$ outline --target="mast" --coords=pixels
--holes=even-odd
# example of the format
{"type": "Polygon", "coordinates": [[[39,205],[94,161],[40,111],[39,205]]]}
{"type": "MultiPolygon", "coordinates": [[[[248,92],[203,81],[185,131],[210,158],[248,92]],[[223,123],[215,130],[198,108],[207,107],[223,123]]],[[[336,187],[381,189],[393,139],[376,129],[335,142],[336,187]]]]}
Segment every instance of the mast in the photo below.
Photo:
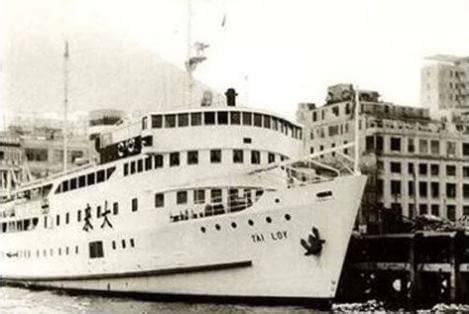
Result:
{"type": "Polygon", "coordinates": [[[191,44],[192,38],[191,40],[192,18],[192,13],[191,0],[188,0],[187,5],[188,14],[187,35],[187,64],[186,66],[188,74],[187,77],[187,84],[186,89],[187,87],[186,104],[184,105],[189,105],[191,104],[192,96],[192,76],[191,53],[191,44]]]}
{"type": "Polygon", "coordinates": [[[354,166],[353,171],[354,169],[354,174],[357,175],[361,173],[359,167],[359,163],[360,159],[359,157],[360,151],[359,142],[360,138],[359,133],[359,120],[360,106],[359,93],[358,86],[355,86],[354,91],[355,112],[354,113],[355,118],[354,135],[354,166]]]}
{"type": "Polygon", "coordinates": [[[67,169],[67,157],[68,153],[67,149],[68,143],[68,64],[69,56],[68,45],[68,41],[65,41],[64,62],[63,72],[64,78],[64,110],[63,133],[63,171],[65,172],[67,169]]]}

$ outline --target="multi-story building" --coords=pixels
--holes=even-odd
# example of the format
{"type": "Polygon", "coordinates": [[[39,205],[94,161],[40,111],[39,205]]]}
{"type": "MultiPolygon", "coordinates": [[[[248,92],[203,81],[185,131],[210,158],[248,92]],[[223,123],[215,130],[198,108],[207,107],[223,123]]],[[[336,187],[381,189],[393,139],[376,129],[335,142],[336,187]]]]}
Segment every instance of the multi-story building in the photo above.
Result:
{"type": "Polygon", "coordinates": [[[432,114],[437,114],[442,111],[462,111],[469,112],[469,57],[460,57],[437,55],[426,59],[427,63],[421,70],[421,105],[425,108],[429,108],[432,114]]]}
{"type": "MultiPolygon", "coordinates": [[[[469,215],[469,124],[458,125],[431,119],[428,109],[395,105],[391,103],[380,101],[378,93],[370,91],[359,91],[360,98],[359,131],[360,162],[362,171],[369,175],[367,192],[362,205],[364,219],[372,215],[375,208],[386,208],[405,216],[412,217],[422,214],[431,214],[454,220],[469,215]]],[[[340,84],[330,88],[325,105],[318,107],[313,104],[300,104],[297,113],[297,120],[305,126],[304,147],[307,152],[317,152],[354,141],[354,106],[350,85],[340,84]]],[[[341,159],[340,154],[331,154],[321,158],[333,162],[341,159]]],[[[350,148],[342,152],[352,158],[354,150],[350,148]]]]}

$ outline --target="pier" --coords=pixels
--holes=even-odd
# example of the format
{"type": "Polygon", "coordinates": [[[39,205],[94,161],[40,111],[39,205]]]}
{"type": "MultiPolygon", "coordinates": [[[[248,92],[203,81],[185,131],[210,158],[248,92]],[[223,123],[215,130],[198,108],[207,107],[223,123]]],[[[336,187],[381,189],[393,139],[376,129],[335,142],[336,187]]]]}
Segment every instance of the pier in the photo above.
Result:
{"type": "Polygon", "coordinates": [[[338,290],[338,301],[343,302],[354,302],[375,299],[402,305],[415,306],[434,304],[441,302],[450,303],[465,303],[469,298],[469,231],[457,230],[455,231],[418,231],[410,233],[403,233],[372,235],[364,235],[356,234],[352,236],[338,290]]]}

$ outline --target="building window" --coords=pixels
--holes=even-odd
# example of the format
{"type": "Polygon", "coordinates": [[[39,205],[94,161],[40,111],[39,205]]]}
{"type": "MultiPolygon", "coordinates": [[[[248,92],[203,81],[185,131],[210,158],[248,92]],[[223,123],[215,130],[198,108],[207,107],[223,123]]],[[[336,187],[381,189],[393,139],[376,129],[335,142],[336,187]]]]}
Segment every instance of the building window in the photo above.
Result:
{"type": "Polygon", "coordinates": [[[408,153],[414,153],[415,151],[415,145],[414,140],[413,138],[409,138],[408,141],[408,145],[407,149],[408,153]]]}
{"type": "Polygon", "coordinates": [[[171,168],[173,166],[179,166],[180,162],[179,157],[179,152],[172,152],[174,153],[170,153],[170,164],[171,168]]]}
{"type": "Polygon", "coordinates": [[[114,202],[113,205],[113,215],[118,215],[119,209],[118,202],[114,202]]]}
{"type": "Polygon", "coordinates": [[[463,156],[469,156],[469,143],[463,143],[462,146],[462,150],[463,156]]]}
{"type": "Polygon", "coordinates": [[[456,166],[452,165],[447,165],[446,168],[446,175],[449,176],[456,176],[456,166]]]}
{"type": "Polygon", "coordinates": [[[255,113],[254,116],[254,126],[258,127],[262,127],[262,115],[257,113],[255,113]]]}
{"type": "Polygon", "coordinates": [[[435,140],[432,140],[431,143],[431,151],[432,155],[439,155],[440,153],[440,148],[439,141],[435,140]]]}
{"type": "Polygon", "coordinates": [[[408,207],[408,217],[413,219],[415,216],[415,204],[409,204],[408,207]]]}
{"type": "Polygon", "coordinates": [[[439,198],[439,182],[431,182],[431,186],[430,184],[431,190],[431,194],[432,198],[439,198]]]}
{"type": "Polygon", "coordinates": [[[456,184],[452,183],[447,183],[446,186],[446,196],[449,198],[455,198],[456,196],[456,184]]]}
{"type": "Polygon", "coordinates": [[[248,112],[243,112],[242,114],[243,122],[242,120],[243,124],[244,125],[252,125],[252,113],[248,112]]]}
{"type": "Polygon", "coordinates": [[[137,198],[133,198],[131,202],[131,206],[132,212],[134,212],[138,210],[138,200],[137,198]]]}
{"type": "Polygon", "coordinates": [[[228,112],[224,111],[220,111],[222,112],[218,112],[217,117],[217,121],[219,125],[224,125],[228,124],[228,112]]]}
{"type": "Polygon", "coordinates": [[[187,204],[187,191],[178,191],[176,194],[177,202],[175,203],[180,204],[187,204]]]}
{"type": "Polygon", "coordinates": [[[400,196],[401,194],[401,182],[398,180],[391,180],[391,195],[400,196]]]}
{"type": "Polygon", "coordinates": [[[391,137],[390,142],[390,147],[391,151],[400,151],[401,149],[401,139],[396,137],[391,137]]]}
{"type": "Polygon", "coordinates": [[[152,166],[152,160],[151,156],[149,156],[145,158],[145,170],[151,170],[152,166]]]}
{"type": "Polygon", "coordinates": [[[210,162],[213,163],[220,163],[222,158],[222,154],[220,149],[215,149],[217,150],[210,150],[210,162]]]}
{"type": "Polygon", "coordinates": [[[187,154],[187,164],[190,165],[197,164],[198,162],[198,151],[188,151],[187,154]]]}
{"type": "Polygon", "coordinates": [[[462,189],[463,187],[463,197],[464,199],[468,199],[469,197],[469,184],[463,184],[462,189]]]}
{"type": "Polygon", "coordinates": [[[260,152],[256,150],[252,150],[254,151],[251,151],[251,163],[254,164],[260,164],[260,152]]]}
{"type": "Polygon", "coordinates": [[[447,144],[447,155],[450,156],[455,156],[456,154],[456,144],[457,143],[453,142],[448,141],[447,144]]]}
{"type": "Polygon", "coordinates": [[[414,164],[410,162],[408,164],[408,173],[410,174],[414,174],[414,164]]]}
{"type": "Polygon", "coordinates": [[[198,189],[193,191],[194,204],[204,204],[205,202],[205,190],[201,189],[198,189]]]}
{"type": "Polygon", "coordinates": [[[376,151],[377,153],[381,153],[383,150],[384,145],[383,142],[383,137],[381,136],[376,136],[376,151]]]}
{"type": "Polygon", "coordinates": [[[103,246],[103,245],[102,241],[97,241],[93,242],[90,242],[89,245],[89,257],[92,258],[100,258],[104,257],[103,246]]]}
{"type": "Polygon", "coordinates": [[[420,203],[419,208],[420,215],[426,215],[428,213],[428,209],[427,204],[421,204],[420,203]]]}
{"type": "Polygon", "coordinates": [[[414,196],[415,192],[415,188],[414,181],[408,181],[408,195],[410,196],[414,196]]]}
{"type": "Polygon", "coordinates": [[[469,176],[469,166],[464,166],[463,169],[463,176],[464,178],[468,178],[469,176]]]}
{"type": "Polygon", "coordinates": [[[456,219],[456,209],[455,205],[447,205],[447,218],[452,221],[455,221],[456,219]]]}
{"type": "Polygon", "coordinates": [[[399,162],[392,162],[391,161],[390,166],[391,173],[401,173],[401,163],[399,162]]]}
{"type": "Polygon", "coordinates": [[[233,150],[233,163],[243,163],[243,150],[240,150],[237,149],[233,150]]]}
{"type": "Polygon", "coordinates": [[[428,195],[428,191],[427,182],[421,182],[423,181],[419,182],[419,196],[422,197],[427,197],[428,195]]]}
{"type": "Polygon", "coordinates": [[[428,153],[428,140],[420,139],[419,142],[419,153],[426,154],[428,153]]]}
{"type": "Polygon", "coordinates": [[[431,170],[431,175],[434,176],[438,176],[439,174],[439,165],[437,164],[431,164],[430,168],[431,170]]]}
{"type": "Polygon", "coordinates": [[[374,149],[374,136],[366,136],[365,141],[365,150],[368,151],[373,151],[374,149]]]}
{"type": "Polygon", "coordinates": [[[155,206],[156,208],[160,207],[164,207],[164,194],[162,193],[159,193],[155,194],[155,206]]]}
{"type": "Polygon", "coordinates": [[[427,175],[428,171],[427,164],[421,163],[419,165],[419,174],[422,175],[427,175]]]}

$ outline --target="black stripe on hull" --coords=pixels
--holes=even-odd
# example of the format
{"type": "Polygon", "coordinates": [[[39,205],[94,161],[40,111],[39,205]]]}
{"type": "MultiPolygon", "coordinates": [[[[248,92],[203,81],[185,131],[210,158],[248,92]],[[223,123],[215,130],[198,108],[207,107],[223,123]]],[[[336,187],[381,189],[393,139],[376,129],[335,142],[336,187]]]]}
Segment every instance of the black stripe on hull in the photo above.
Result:
{"type": "Polygon", "coordinates": [[[0,285],[11,286],[33,290],[41,291],[48,290],[58,294],[62,294],[74,296],[82,296],[80,295],[93,296],[124,298],[145,301],[175,303],[173,302],[190,303],[232,304],[241,304],[259,306],[299,306],[319,310],[329,311],[332,306],[333,298],[325,298],[285,297],[259,296],[239,296],[217,295],[172,294],[115,291],[89,290],[62,288],[62,289],[49,287],[38,284],[33,284],[29,285],[19,282],[7,282],[0,285]]]}
{"type": "Polygon", "coordinates": [[[145,271],[117,273],[95,274],[86,275],[68,276],[42,277],[16,277],[0,276],[0,284],[4,283],[9,284],[9,283],[22,282],[26,284],[30,282],[40,282],[63,281],[74,281],[95,280],[114,279],[129,278],[150,277],[193,273],[224,270],[237,268],[252,267],[252,261],[238,261],[240,262],[223,263],[203,265],[193,266],[187,266],[145,271]]]}

